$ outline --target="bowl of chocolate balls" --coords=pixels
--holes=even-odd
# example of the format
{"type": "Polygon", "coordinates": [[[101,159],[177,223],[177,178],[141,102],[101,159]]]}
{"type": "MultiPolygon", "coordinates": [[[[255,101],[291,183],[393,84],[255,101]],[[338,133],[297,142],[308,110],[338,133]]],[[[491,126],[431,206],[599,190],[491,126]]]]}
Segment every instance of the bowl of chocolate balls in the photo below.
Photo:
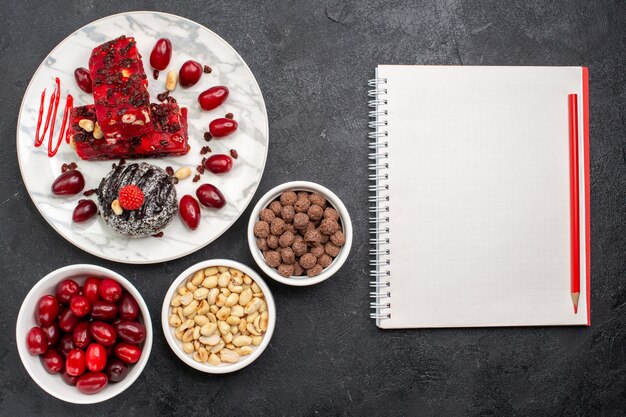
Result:
{"type": "Polygon", "coordinates": [[[270,278],[285,284],[296,286],[314,285],[329,278],[339,270],[348,257],[352,242],[352,226],[349,214],[345,206],[333,192],[322,186],[311,182],[295,181],[279,185],[267,192],[258,202],[252,212],[248,226],[248,239],[251,252],[257,264],[270,278]]]}

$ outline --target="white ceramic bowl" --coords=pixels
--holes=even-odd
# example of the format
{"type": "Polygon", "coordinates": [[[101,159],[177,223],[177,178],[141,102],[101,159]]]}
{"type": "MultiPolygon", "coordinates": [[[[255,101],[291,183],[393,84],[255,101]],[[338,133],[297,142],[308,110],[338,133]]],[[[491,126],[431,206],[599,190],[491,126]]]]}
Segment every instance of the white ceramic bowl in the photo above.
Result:
{"type": "Polygon", "coordinates": [[[18,315],[16,327],[16,343],[20,357],[24,366],[32,378],[44,391],[57,398],[67,402],[78,404],[90,404],[105,401],[119,394],[132,385],[142,372],[150,356],[153,334],[149,311],[145,302],[135,287],[127,280],[116,272],[99,266],[86,264],[78,264],[63,267],[50,273],[40,280],[29,292],[23,302],[18,315]],[[26,337],[29,330],[37,324],[35,320],[35,306],[40,297],[47,294],[54,295],[57,284],[64,279],[71,278],[81,285],[88,276],[107,277],[114,279],[135,298],[140,308],[141,314],[141,321],[146,329],[146,337],[142,347],[142,353],[138,362],[129,367],[129,371],[125,379],[116,383],[110,383],[100,392],[90,395],[82,394],[76,387],[65,384],[62,380],[60,374],[52,375],[45,370],[38,356],[34,356],[29,353],[26,346],[26,337]]]}
{"type": "Polygon", "coordinates": [[[313,182],[301,181],[292,181],[277,186],[272,189],[262,196],[253,209],[250,217],[247,231],[249,247],[253,257],[258,265],[268,276],[277,281],[288,285],[297,286],[307,286],[316,284],[326,280],[336,273],[342,267],[349,255],[352,243],[352,226],[349,214],[345,206],[337,196],[327,188],[313,182]],[[329,266],[324,269],[320,274],[314,277],[302,276],[297,276],[285,277],[279,274],[277,270],[267,265],[261,251],[256,245],[256,237],[254,234],[254,224],[258,221],[261,210],[265,208],[285,191],[300,191],[315,192],[321,194],[326,198],[329,204],[339,212],[344,235],[346,240],[338,255],[329,266]]]}
{"type": "Polygon", "coordinates": [[[268,286],[255,271],[247,266],[236,261],[223,259],[216,259],[200,262],[190,267],[180,274],[171,285],[164,299],[162,309],[161,318],[164,335],[170,347],[177,356],[185,363],[191,367],[203,372],[215,374],[221,374],[233,372],[246,367],[259,357],[268,345],[274,331],[276,320],[276,308],[274,300],[268,286]],[[194,360],[191,355],[184,352],[182,348],[182,342],[174,337],[175,329],[169,325],[169,317],[171,313],[170,301],[179,287],[188,280],[199,270],[214,266],[221,266],[238,269],[249,276],[258,284],[262,291],[266,302],[269,316],[268,328],[260,345],[255,347],[253,345],[254,350],[251,354],[241,357],[239,361],[235,363],[222,363],[219,365],[213,365],[206,363],[201,363],[194,360]]]}

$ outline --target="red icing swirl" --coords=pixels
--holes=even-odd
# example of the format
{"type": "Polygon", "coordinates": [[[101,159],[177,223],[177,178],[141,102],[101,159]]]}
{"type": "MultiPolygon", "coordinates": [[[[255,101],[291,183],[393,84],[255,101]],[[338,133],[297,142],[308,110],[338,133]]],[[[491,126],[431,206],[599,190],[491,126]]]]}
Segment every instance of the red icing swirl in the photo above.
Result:
{"type": "Polygon", "coordinates": [[[55,78],[55,88],[50,98],[46,118],[44,123],[43,132],[40,133],[43,116],[46,92],[45,88],[41,95],[40,106],[38,113],[38,118],[36,128],[34,146],[38,147],[42,145],[49,127],[48,144],[48,156],[53,157],[57,152],[64,137],[70,115],[70,111],[73,105],[73,97],[68,94],[66,100],[62,120],[61,129],[56,143],[53,147],[53,139],[58,108],[60,101],[60,81],[58,77],[55,78]]]}

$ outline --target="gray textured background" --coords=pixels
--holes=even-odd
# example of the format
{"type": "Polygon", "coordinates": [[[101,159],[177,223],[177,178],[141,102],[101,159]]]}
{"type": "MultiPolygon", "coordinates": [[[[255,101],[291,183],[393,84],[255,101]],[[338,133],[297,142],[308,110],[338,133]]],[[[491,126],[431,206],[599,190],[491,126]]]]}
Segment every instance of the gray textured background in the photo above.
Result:
{"type": "Polygon", "coordinates": [[[270,1],[248,4],[240,1],[148,2],[128,0],[123,3],[62,1],[41,5],[32,1],[3,2],[0,23],[1,118],[0,127],[2,178],[0,182],[0,296],[0,332],[0,415],[87,415],[120,412],[124,415],[411,415],[624,415],[626,407],[626,259],[625,194],[626,188],[626,86],[626,3],[619,1],[386,1],[270,1]],[[159,316],[162,297],[173,278],[188,266],[205,258],[226,257],[253,264],[244,236],[249,211],[216,243],[194,255],[162,265],[130,266],[103,261],[73,247],[54,232],[34,208],[21,181],[14,148],[16,120],[20,101],[31,75],[48,52],[69,33],[95,19],[121,11],[151,9],[183,15],[209,27],[230,42],[249,64],[263,90],[269,114],[271,143],[266,171],[255,199],[277,183],[306,178],[328,186],[344,199],[355,224],[355,239],[350,259],[338,275],[317,287],[297,289],[270,282],[278,307],[277,329],[268,349],[255,364],[228,376],[210,376],[189,369],[172,354],[161,333],[159,316]],[[379,331],[368,318],[367,276],[366,83],[377,63],[553,65],[588,65],[591,85],[592,327],[394,331],[379,331]],[[156,331],[153,352],[145,371],[131,388],[113,400],[94,406],[72,406],[48,396],[30,380],[19,360],[14,340],[15,318],[24,295],[39,278],[57,267],[83,262],[101,264],[131,278],[148,302],[156,331]]]}

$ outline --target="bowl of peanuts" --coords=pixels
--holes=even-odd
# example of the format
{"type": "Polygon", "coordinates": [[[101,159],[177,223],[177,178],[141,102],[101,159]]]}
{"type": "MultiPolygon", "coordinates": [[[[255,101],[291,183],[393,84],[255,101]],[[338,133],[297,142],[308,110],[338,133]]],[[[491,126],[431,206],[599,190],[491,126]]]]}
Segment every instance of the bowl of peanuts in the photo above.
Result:
{"type": "Polygon", "coordinates": [[[173,352],[186,364],[202,372],[218,374],[233,372],[243,368],[258,358],[268,345],[274,331],[276,318],[276,307],[268,286],[254,270],[236,261],[223,259],[217,259],[201,262],[190,267],[178,276],[171,285],[164,299],[161,316],[164,335],[173,352]]]}
{"type": "Polygon", "coordinates": [[[350,252],[352,241],[352,225],[348,211],[337,195],[325,187],[315,183],[303,181],[294,181],[279,185],[267,192],[258,202],[252,211],[248,226],[248,242],[253,257],[260,268],[271,278],[282,283],[295,286],[306,286],[319,283],[333,276],[344,264],[350,252]]]}

